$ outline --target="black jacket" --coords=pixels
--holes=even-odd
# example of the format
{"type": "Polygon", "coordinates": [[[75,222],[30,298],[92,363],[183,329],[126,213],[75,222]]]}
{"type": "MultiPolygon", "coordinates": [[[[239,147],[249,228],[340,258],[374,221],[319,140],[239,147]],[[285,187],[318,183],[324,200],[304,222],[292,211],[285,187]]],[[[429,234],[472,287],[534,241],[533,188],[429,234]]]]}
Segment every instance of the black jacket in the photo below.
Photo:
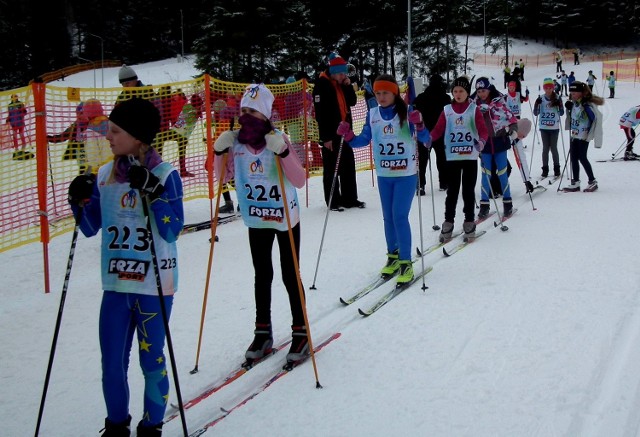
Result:
{"type": "MultiPolygon", "coordinates": [[[[318,124],[320,143],[333,140],[337,136],[336,132],[339,124],[342,120],[335,88],[329,79],[321,75],[315,82],[312,93],[313,97],[315,112],[315,116],[318,124]]],[[[355,91],[352,85],[340,85],[344,95],[347,107],[347,111],[346,121],[352,123],[350,107],[355,106],[357,99],[355,91]]]]}
{"type": "Polygon", "coordinates": [[[421,93],[416,97],[413,104],[415,109],[419,110],[422,115],[426,127],[430,132],[434,128],[445,106],[451,103],[452,100],[450,96],[447,92],[444,84],[436,83],[435,84],[431,84],[421,93]]]}

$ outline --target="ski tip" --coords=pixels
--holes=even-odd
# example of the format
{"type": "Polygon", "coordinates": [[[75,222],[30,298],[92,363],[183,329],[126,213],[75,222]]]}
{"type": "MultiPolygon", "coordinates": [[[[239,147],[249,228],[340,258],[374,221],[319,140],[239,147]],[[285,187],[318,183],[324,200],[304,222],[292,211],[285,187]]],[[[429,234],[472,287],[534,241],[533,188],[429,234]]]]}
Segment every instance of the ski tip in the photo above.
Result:
{"type": "Polygon", "coordinates": [[[359,308],[358,311],[360,315],[365,316],[365,317],[370,315],[370,313],[366,312],[359,308]]]}
{"type": "Polygon", "coordinates": [[[421,257],[422,256],[422,252],[421,252],[420,248],[416,247],[416,253],[418,257],[421,257]]]}
{"type": "Polygon", "coordinates": [[[444,256],[448,256],[447,257],[451,255],[445,250],[447,249],[443,247],[443,252],[444,256]]]}
{"type": "Polygon", "coordinates": [[[348,302],[341,297],[339,299],[341,303],[345,305],[349,305],[349,302],[348,302]]]}

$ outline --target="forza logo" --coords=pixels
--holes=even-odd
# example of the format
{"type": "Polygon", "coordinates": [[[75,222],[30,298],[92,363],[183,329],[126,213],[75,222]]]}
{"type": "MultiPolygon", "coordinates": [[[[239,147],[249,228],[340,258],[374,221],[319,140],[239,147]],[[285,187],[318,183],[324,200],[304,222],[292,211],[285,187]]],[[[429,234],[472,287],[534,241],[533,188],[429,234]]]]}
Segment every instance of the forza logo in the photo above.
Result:
{"type": "Polygon", "coordinates": [[[385,160],[381,160],[379,165],[383,168],[385,168],[393,170],[403,170],[407,168],[408,163],[406,157],[405,159],[385,160]]]}
{"type": "Polygon", "coordinates": [[[249,211],[249,215],[262,218],[263,221],[274,221],[279,223],[283,222],[284,217],[283,208],[259,207],[254,206],[250,206],[249,211]]]}
{"type": "Polygon", "coordinates": [[[143,282],[149,268],[149,261],[144,261],[128,259],[110,259],[108,267],[108,274],[118,274],[118,279],[125,280],[131,280],[143,282]]]}
{"type": "Polygon", "coordinates": [[[471,154],[473,150],[473,146],[452,146],[451,148],[451,152],[453,153],[462,154],[471,154]]]}

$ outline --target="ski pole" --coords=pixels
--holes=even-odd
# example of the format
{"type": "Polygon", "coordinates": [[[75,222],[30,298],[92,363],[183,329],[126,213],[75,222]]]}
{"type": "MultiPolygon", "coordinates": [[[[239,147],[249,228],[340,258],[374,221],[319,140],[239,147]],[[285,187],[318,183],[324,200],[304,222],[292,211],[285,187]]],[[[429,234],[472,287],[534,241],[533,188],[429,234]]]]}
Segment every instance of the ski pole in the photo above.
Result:
{"type": "Polygon", "coordinates": [[[616,158],[616,156],[626,148],[630,143],[634,142],[636,138],[637,128],[631,128],[632,129],[630,130],[634,132],[634,136],[631,138],[626,138],[618,148],[615,153],[612,154],[612,160],[616,158]]]}
{"type": "MultiPolygon", "coordinates": [[[[490,191],[490,195],[494,203],[500,224],[500,229],[507,232],[508,228],[503,222],[502,216],[500,213],[496,199],[494,195],[493,189],[491,183],[490,174],[487,170],[481,158],[480,162],[483,175],[487,178],[487,183],[489,186],[490,191]]],[[[495,221],[493,226],[497,227],[498,225],[495,221]]]]}
{"type": "Polygon", "coordinates": [[[335,188],[339,167],[344,141],[344,136],[341,136],[338,151],[330,193],[329,199],[325,216],[321,240],[317,258],[316,267],[314,275],[313,283],[310,287],[310,289],[316,289],[315,283],[318,271],[319,264],[328,220],[335,188]]]}
{"type": "MultiPolygon", "coordinates": [[[[420,248],[424,247],[422,215],[420,188],[419,162],[420,158],[420,145],[417,140],[416,134],[414,131],[413,138],[413,142],[415,146],[416,154],[416,171],[417,180],[416,187],[416,194],[418,198],[419,224],[420,248]]],[[[426,291],[427,288],[425,282],[424,275],[422,278],[422,290],[426,291]]],[[[424,270],[424,257],[421,256],[421,266],[423,272],[424,270]]],[[[428,159],[431,157],[429,152],[428,159]]],[[[433,190],[431,196],[433,199],[433,190]]]]}
{"type": "Polygon", "coordinates": [[[567,167],[568,162],[570,158],[570,147],[568,152],[567,153],[565,161],[565,164],[562,171],[559,182],[557,190],[557,192],[559,192],[562,184],[562,181],[565,170],[567,167]]]}
{"type": "MultiPolygon", "coordinates": [[[[142,197],[142,202],[143,212],[146,223],[146,229],[148,237],[149,249],[152,261],[156,285],[161,311],[162,318],[165,331],[167,346],[169,353],[174,382],[182,424],[183,433],[184,437],[188,436],[185,412],[179,383],[178,374],[172,340],[170,331],[169,324],[160,275],[160,271],[155,246],[148,204],[148,197],[140,190],[142,197]]],[[[129,160],[132,165],[141,165],[132,155],[129,155],[129,160]]]]}
{"type": "Polygon", "coordinates": [[[323,388],[319,381],[317,366],[312,340],[310,325],[306,308],[306,303],[299,269],[299,265],[295,241],[292,228],[287,199],[280,156],[275,157],[279,180],[281,193],[283,197],[283,208],[286,216],[288,232],[294,267],[296,275],[301,305],[305,322],[307,329],[307,337],[311,359],[313,364],[316,381],[316,388],[323,388]]]}
{"type": "Polygon", "coordinates": [[[532,196],[528,186],[527,187],[527,182],[531,183],[527,178],[525,174],[525,170],[522,163],[520,156],[520,151],[518,150],[518,146],[519,140],[516,140],[512,146],[516,163],[520,171],[520,173],[530,198],[533,210],[537,210],[533,202],[532,196]]]}
{"type": "Polygon", "coordinates": [[[67,266],[64,279],[59,306],[50,353],[39,410],[35,432],[35,437],[39,435],[40,428],[44,409],[46,396],[50,379],[56,349],[57,341],[60,329],[65,302],[68,289],[68,285],[70,277],[80,225],[83,214],[83,205],[81,205],[76,216],[75,224],[73,232],[70,250],[67,262],[67,266]]]}
{"type": "MultiPolygon", "coordinates": [[[[218,222],[219,208],[223,188],[223,183],[229,152],[227,151],[223,157],[221,173],[219,179],[215,207],[215,213],[209,216],[213,216],[211,224],[211,241],[208,261],[208,265],[205,284],[201,314],[200,326],[196,356],[194,368],[190,372],[190,374],[194,374],[198,372],[198,366],[203,334],[203,332],[210,281],[214,250],[216,238],[215,239],[218,222]]],[[[213,161],[212,166],[210,174],[213,174],[213,161]]]]}
{"type": "MultiPolygon", "coordinates": [[[[432,229],[435,230],[440,230],[440,226],[436,224],[435,209],[434,191],[433,184],[433,180],[431,160],[431,154],[430,156],[431,149],[429,149],[428,154],[428,160],[430,180],[431,197],[432,203],[432,208],[433,224],[432,229]]],[[[435,150],[434,153],[435,155],[435,150]]]]}
{"type": "MultiPolygon", "coordinates": [[[[532,155],[533,157],[533,152],[536,140],[536,138],[539,145],[540,141],[538,137],[537,139],[537,118],[538,117],[533,114],[533,108],[531,102],[530,98],[528,101],[532,115],[534,116],[534,137],[532,143],[532,155]]],[[[522,145],[525,147],[526,149],[526,145],[522,145]]]]}

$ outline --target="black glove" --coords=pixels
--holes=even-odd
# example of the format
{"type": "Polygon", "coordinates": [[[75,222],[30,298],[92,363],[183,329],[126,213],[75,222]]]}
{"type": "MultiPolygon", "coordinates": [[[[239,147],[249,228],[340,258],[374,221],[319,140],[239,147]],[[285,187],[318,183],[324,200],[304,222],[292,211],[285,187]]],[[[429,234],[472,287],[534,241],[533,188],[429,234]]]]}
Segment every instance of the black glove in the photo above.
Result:
{"type": "Polygon", "coordinates": [[[529,193],[533,192],[534,190],[534,189],[533,185],[531,181],[526,181],[525,184],[526,188],[526,192],[529,193]]]}
{"type": "Polygon", "coordinates": [[[94,174],[83,174],[74,178],[70,184],[68,190],[68,200],[70,204],[82,205],[90,199],[92,195],[96,177],[94,174]]]}
{"type": "Polygon", "coordinates": [[[132,165],[127,172],[131,188],[140,190],[142,195],[148,195],[151,200],[154,200],[160,196],[164,191],[164,187],[160,182],[159,178],[143,166],[132,165]]]}
{"type": "Polygon", "coordinates": [[[540,96],[536,99],[535,104],[536,105],[541,105],[542,103],[542,99],[540,96]]]}
{"type": "Polygon", "coordinates": [[[573,107],[573,102],[571,100],[567,100],[569,101],[565,102],[565,107],[567,111],[571,111],[573,107]]]}

